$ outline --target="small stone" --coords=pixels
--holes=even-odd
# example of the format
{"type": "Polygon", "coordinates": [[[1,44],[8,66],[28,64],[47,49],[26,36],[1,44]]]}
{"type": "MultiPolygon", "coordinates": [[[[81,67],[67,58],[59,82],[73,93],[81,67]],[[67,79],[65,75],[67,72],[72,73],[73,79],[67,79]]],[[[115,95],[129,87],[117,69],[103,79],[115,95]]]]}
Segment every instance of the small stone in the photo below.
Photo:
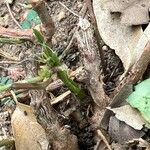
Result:
{"type": "Polygon", "coordinates": [[[105,45],[102,47],[103,51],[108,51],[108,46],[105,45]]]}
{"type": "Polygon", "coordinates": [[[58,14],[57,19],[58,21],[62,21],[66,16],[65,12],[63,11],[62,11],[58,14]]]}
{"type": "Polygon", "coordinates": [[[7,13],[4,17],[0,17],[0,25],[4,27],[6,27],[8,24],[9,19],[9,15],[7,13]]]}
{"type": "Polygon", "coordinates": [[[82,2],[77,2],[77,8],[80,8],[80,10],[83,6],[82,2]]]}

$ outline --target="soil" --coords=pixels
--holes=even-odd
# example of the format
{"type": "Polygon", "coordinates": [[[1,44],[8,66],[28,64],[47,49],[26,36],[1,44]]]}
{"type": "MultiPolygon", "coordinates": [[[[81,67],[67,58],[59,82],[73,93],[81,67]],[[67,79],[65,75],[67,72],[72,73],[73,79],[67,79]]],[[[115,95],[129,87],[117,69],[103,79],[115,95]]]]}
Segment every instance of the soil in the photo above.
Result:
{"type": "MultiPolygon", "coordinates": [[[[95,145],[96,145],[94,129],[90,121],[91,116],[93,115],[91,110],[88,108],[92,106],[92,100],[90,96],[82,103],[84,104],[80,104],[73,95],[70,95],[62,102],[53,106],[55,110],[59,113],[60,117],[59,120],[62,125],[71,130],[71,132],[77,136],[80,150],[93,150],[95,145]],[[80,114],[78,119],[77,114],[80,114]],[[82,122],[80,119],[81,116],[82,122]]],[[[64,50],[68,45],[70,41],[78,22],[78,18],[68,11],[61,5],[60,5],[58,1],[49,0],[47,8],[51,15],[55,24],[56,30],[52,40],[53,44],[53,48],[60,56],[64,50]]],[[[120,75],[123,73],[123,66],[119,58],[114,51],[107,47],[104,52],[105,54],[106,67],[107,73],[104,77],[104,81],[105,85],[104,86],[106,94],[109,95],[112,93],[116,86],[120,75]]],[[[34,46],[30,43],[27,43],[18,45],[0,44],[0,48],[7,52],[12,56],[20,57],[31,50],[34,46]]],[[[64,61],[67,66],[73,70],[81,65],[80,59],[80,55],[78,49],[76,45],[76,41],[74,41],[69,49],[69,53],[66,54],[64,61]]],[[[21,16],[28,10],[19,4],[27,4],[26,0],[16,0],[11,4],[11,8],[14,16],[20,24],[21,16]]],[[[70,9],[79,15],[83,15],[82,14],[81,10],[83,6],[83,0],[62,0],[61,2],[70,9]]],[[[8,14],[8,18],[4,27],[9,28],[18,28],[12,19],[5,4],[1,0],[0,5],[0,17],[3,17],[8,14]]],[[[3,121],[3,123],[0,122],[0,124],[7,128],[4,130],[7,131],[9,135],[12,135],[12,132],[10,128],[10,114],[3,121]],[[6,121],[8,123],[6,127],[6,125],[6,121]]],[[[1,73],[4,77],[8,75],[7,68],[12,67],[18,67],[18,65],[6,64],[1,66],[1,73]]],[[[66,91],[66,87],[62,87],[51,93],[55,96],[57,96],[66,91]]],[[[5,104],[1,104],[0,110],[0,114],[4,114],[7,109],[5,104]]],[[[1,60],[8,60],[2,57],[1,57],[1,60]]],[[[89,17],[89,13],[85,14],[89,17]]],[[[0,24],[1,26],[1,21],[0,24]]],[[[25,66],[20,66],[23,67],[25,66]]]]}

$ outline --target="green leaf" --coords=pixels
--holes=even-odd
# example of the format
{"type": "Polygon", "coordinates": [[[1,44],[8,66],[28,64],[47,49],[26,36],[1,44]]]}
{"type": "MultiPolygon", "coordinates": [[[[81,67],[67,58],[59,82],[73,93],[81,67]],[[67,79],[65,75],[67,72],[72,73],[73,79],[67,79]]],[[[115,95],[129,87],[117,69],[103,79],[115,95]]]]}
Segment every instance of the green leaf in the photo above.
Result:
{"type": "Polygon", "coordinates": [[[43,45],[45,41],[44,38],[44,37],[38,30],[34,29],[33,28],[33,33],[34,33],[39,43],[43,45]]]}
{"type": "Polygon", "coordinates": [[[49,79],[51,76],[52,75],[48,67],[45,67],[41,69],[39,73],[39,76],[44,80],[45,79],[49,79]]]}
{"type": "Polygon", "coordinates": [[[135,91],[129,96],[127,100],[130,105],[135,108],[139,110],[145,120],[149,122],[150,124],[150,79],[147,79],[135,86],[135,91]]]}
{"type": "Polygon", "coordinates": [[[45,57],[45,62],[49,65],[54,67],[55,66],[59,66],[60,65],[60,61],[56,53],[54,52],[53,51],[46,43],[46,40],[45,42],[44,37],[38,30],[34,29],[33,30],[33,31],[38,41],[42,46],[44,48],[43,57],[44,59],[45,57]]]}

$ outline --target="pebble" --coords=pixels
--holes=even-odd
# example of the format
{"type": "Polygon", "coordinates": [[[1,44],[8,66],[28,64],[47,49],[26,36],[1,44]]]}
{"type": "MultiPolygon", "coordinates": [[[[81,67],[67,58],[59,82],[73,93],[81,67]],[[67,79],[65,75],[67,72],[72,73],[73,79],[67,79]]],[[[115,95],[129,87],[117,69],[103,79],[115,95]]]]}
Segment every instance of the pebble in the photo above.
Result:
{"type": "Polygon", "coordinates": [[[109,46],[105,45],[102,47],[103,51],[108,51],[108,47],[109,46]]]}
{"type": "Polygon", "coordinates": [[[59,22],[63,20],[64,18],[65,20],[66,15],[64,11],[62,11],[58,14],[57,19],[59,22]]]}

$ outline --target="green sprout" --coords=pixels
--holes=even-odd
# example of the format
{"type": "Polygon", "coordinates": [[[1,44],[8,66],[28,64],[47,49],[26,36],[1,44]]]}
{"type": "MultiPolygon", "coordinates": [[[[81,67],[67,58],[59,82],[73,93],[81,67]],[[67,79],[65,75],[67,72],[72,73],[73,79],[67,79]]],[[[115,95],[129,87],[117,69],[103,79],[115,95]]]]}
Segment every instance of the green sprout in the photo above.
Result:
{"type": "Polygon", "coordinates": [[[62,67],[63,65],[59,59],[59,58],[55,52],[50,48],[46,42],[45,43],[44,37],[38,30],[34,29],[33,30],[34,34],[38,41],[42,46],[44,50],[43,53],[42,58],[46,64],[52,68],[57,67],[59,67],[58,71],[57,69],[57,74],[58,76],[68,88],[69,90],[75,94],[78,98],[83,99],[85,97],[85,93],[77,83],[76,83],[71,79],[69,77],[66,70],[62,69],[59,69],[64,67],[62,67]]]}

